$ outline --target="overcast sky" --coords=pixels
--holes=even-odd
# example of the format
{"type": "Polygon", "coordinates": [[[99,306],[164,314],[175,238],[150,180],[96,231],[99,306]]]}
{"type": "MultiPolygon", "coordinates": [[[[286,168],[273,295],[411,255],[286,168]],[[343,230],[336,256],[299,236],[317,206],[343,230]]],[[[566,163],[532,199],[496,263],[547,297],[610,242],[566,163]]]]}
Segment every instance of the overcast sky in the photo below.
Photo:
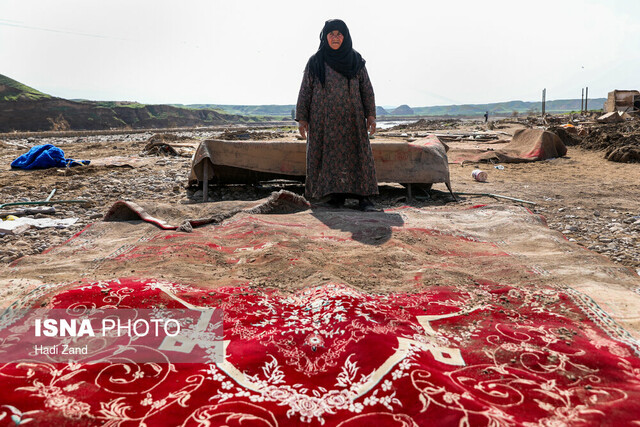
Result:
{"type": "Polygon", "coordinates": [[[0,73],[57,97],[99,100],[125,100],[146,103],[295,104],[305,62],[316,51],[325,19],[342,18],[350,28],[354,47],[366,60],[378,105],[391,106],[406,104],[414,107],[436,105],[497,102],[515,100],[538,101],[545,86],[548,100],[580,97],[582,87],[589,86],[589,98],[604,97],[613,89],[640,89],[640,2],[636,0],[543,0],[527,1],[501,0],[377,1],[328,0],[315,2],[267,0],[244,1],[194,0],[171,1],[153,0],[0,0],[0,73]]]}

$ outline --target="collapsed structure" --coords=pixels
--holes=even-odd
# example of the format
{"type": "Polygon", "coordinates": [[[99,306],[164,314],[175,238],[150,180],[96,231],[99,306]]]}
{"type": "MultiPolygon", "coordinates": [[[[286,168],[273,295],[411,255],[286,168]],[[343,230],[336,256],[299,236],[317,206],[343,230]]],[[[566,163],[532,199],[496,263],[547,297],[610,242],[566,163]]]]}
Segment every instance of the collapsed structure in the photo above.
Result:
{"type": "Polygon", "coordinates": [[[628,112],[633,112],[640,111],[640,92],[636,90],[613,90],[615,91],[609,92],[607,100],[604,105],[605,112],[615,112],[619,111],[628,112]]]}

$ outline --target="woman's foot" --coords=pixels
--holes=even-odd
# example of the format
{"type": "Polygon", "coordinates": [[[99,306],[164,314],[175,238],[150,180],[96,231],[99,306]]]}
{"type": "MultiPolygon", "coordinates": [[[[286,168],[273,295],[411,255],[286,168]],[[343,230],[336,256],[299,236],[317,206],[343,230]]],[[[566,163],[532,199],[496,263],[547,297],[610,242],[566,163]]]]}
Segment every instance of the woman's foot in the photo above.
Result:
{"type": "Polygon", "coordinates": [[[359,199],[359,208],[361,211],[368,212],[372,212],[377,211],[379,210],[375,208],[374,204],[370,199],[366,197],[363,197],[359,199]]]}
{"type": "Polygon", "coordinates": [[[330,197],[329,201],[327,203],[332,207],[336,208],[340,208],[344,206],[346,198],[344,195],[338,194],[331,194],[330,197]]]}

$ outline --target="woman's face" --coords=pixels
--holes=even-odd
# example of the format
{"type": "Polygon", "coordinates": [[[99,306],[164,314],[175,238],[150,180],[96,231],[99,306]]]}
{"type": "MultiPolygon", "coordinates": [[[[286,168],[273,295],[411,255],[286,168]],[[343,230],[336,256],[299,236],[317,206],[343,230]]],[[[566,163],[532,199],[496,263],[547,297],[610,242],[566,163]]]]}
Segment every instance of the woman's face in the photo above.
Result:
{"type": "Polygon", "coordinates": [[[334,30],[327,35],[327,41],[330,47],[334,50],[335,50],[339,49],[343,42],[344,41],[344,37],[338,30],[334,30]]]}

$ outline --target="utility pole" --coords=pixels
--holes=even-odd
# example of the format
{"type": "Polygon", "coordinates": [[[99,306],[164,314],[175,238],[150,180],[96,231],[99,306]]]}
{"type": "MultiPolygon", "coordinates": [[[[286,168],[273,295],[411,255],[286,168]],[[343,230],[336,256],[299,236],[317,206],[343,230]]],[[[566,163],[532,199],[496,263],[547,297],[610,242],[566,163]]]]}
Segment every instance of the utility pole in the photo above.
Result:
{"type": "Polygon", "coordinates": [[[588,106],[587,108],[588,102],[588,87],[586,87],[585,96],[585,105],[584,110],[585,108],[585,115],[588,111],[588,106]]]}
{"type": "Polygon", "coordinates": [[[545,111],[546,95],[546,88],[544,88],[542,92],[542,115],[543,119],[545,115],[545,111]]]}

